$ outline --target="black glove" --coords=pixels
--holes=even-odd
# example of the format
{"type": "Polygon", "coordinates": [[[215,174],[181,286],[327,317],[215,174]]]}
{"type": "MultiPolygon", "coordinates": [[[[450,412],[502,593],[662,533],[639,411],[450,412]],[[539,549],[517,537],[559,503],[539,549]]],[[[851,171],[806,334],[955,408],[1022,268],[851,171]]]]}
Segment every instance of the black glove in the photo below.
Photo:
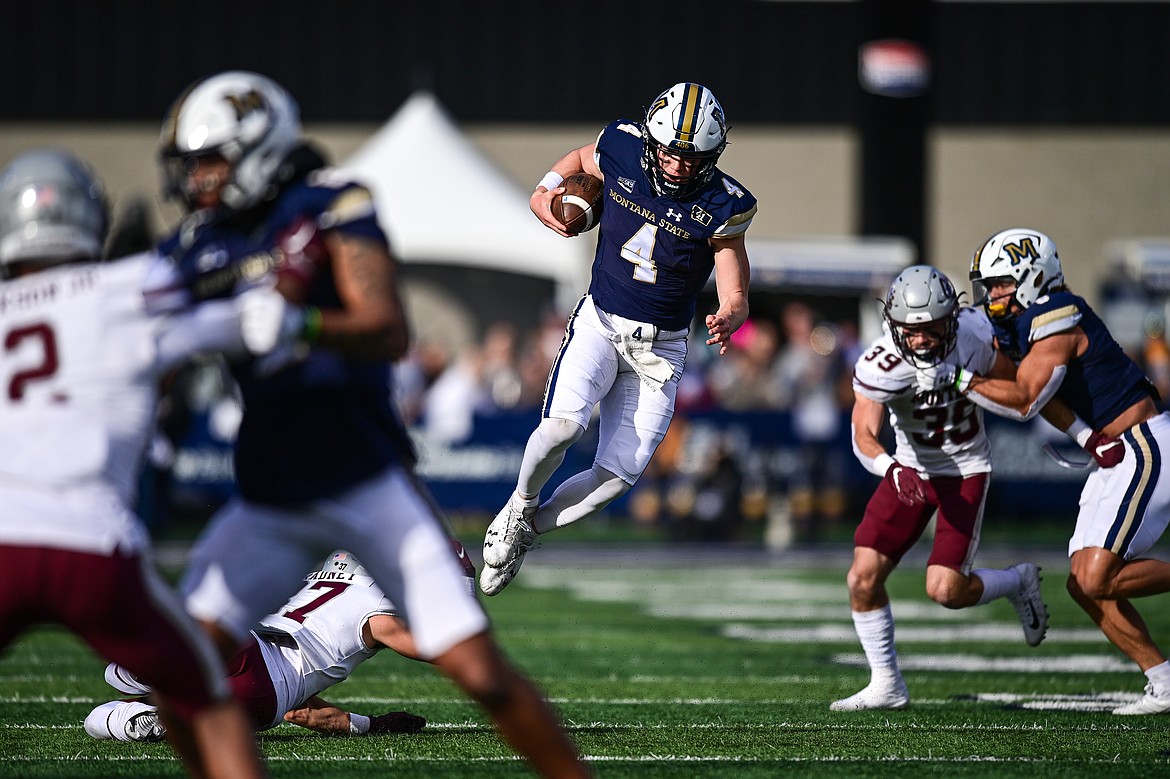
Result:
{"type": "Polygon", "coordinates": [[[426,724],[426,720],[422,717],[403,711],[396,711],[371,718],[369,734],[374,735],[397,733],[416,733],[422,730],[426,724]]]}

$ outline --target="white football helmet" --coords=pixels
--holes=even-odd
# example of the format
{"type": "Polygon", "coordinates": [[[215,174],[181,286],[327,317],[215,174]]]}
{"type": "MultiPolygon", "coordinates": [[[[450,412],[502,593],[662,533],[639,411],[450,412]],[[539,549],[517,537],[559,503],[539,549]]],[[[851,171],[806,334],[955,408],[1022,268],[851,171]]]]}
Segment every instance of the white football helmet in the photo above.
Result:
{"type": "Polygon", "coordinates": [[[101,255],[109,224],[108,206],[102,184],[88,166],[66,151],[55,149],[42,149],[28,152],[13,159],[0,174],[0,270],[5,276],[13,263],[47,266],[78,259],[98,259],[101,255]]]}
{"type": "Polygon", "coordinates": [[[160,155],[164,173],[164,191],[169,196],[182,198],[189,207],[194,207],[194,193],[188,191],[188,165],[193,159],[206,155],[218,154],[231,163],[231,169],[221,194],[221,203],[235,211],[247,209],[273,194],[281,167],[290,153],[302,140],[298,105],[285,89],[267,77],[252,72],[228,71],[205,79],[188,88],[173,104],[163,124],[160,155]]]}
{"type": "Polygon", "coordinates": [[[320,570],[325,573],[373,579],[370,575],[353,555],[343,550],[338,550],[331,555],[320,570]]]}
{"type": "Polygon", "coordinates": [[[942,363],[954,348],[957,338],[960,303],[952,282],[939,270],[927,265],[916,265],[904,269],[891,284],[883,308],[883,315],[895,344],[904,358],[920,369],[942,363]],[[936,344],[926,348],[912,348],[906,339],[910,334],[925,331],[935,336],[936,344]]]}
{"type": "Polygon", "coordinates": [[[647,111],[643,131],[644,149],[642,165],[658,194],[682,199],[690,196],[712,178],[719,157],[726,146],[727,126],[722,108],[710,90],[697,83],[681,82],[669,88],[658,96],[647,111]],[[701,162],[692,175],[683,178],[667,175],[658,161],[658,149],[681,156],[701,158],[701,162]]]}
{"type": "Polygon", "coordinates": [[[1000,319],[1010,315],[1010,305],[1013,299],[1026,309],[1044,295],[1059,287],[1063,287],[1065,282],[1054,241],[1044,233],[1030,228],[1012,228],[997,233],[987,240],[974,254],[971,265],[970,276],[976,304],[982,304],[991,318],[1000,319]],[[1013,298],[991,299],[989,294],[991,281],[1006,278],[1015,279],[1016,288],[1013,298]]]}

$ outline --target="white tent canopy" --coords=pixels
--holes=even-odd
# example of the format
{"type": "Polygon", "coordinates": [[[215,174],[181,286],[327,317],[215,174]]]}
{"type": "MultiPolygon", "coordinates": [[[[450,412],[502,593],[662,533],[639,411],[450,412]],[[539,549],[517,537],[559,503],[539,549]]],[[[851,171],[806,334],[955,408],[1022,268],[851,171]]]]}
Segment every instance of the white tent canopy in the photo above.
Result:
{"type": "Polygon", "coordinates": [[[595,242],[592,236],[565,240],[542,225],[529,211],[528,194],[507,178],[464,136],[432,94],[419,91],[408,98],[391,119],[339,167],[373,191],[380,219],[397,256],[405,263],[424,263],[484,268],[550,279],[556,284],[558,306],[570,306],[584,291],[595,242]]]}

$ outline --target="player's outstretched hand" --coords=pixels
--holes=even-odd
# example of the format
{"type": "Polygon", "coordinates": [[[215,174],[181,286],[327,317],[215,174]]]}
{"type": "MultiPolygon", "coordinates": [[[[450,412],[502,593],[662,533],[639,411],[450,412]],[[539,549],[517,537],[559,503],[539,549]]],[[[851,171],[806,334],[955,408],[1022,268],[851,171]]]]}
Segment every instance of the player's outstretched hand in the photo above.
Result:
{"type": "Polygon", "coordinates": [[[902,465],[896,461],[887,470],[886,477],[895,489],[900,501],[910,507],[920,506],[926,503],[927,497],[925,485],[919,473],[915,469],[902,465]]]}
{"type": "Polygon", "coordinates": [[[348,734],[350,730],[350,721],[348,712],[330,704],[324,704],[324,702],[310,701],[303,707],[286,712],[284,716],[285,721],[319,733],[328,734],[348,734]]]}
{"type": "Polygon", "coordinates": [[[1100,431],[1096,431],[1089,437],[1084,446],[1101,468],[1108,468],[1116,466],[1124,460],[1125,450],[1123,442],[1117,438],[1106,434],[1100,431]]]}
{"type": "Polygon", "coordinates": [[[731,323],[726,317],[715,314],[710,314],[706,316],[705,323],[710,337],[706,341],[707,346],[719,344],[720,348],[719,354],[722,356],[727,353],[732,333],[731,323]]]}

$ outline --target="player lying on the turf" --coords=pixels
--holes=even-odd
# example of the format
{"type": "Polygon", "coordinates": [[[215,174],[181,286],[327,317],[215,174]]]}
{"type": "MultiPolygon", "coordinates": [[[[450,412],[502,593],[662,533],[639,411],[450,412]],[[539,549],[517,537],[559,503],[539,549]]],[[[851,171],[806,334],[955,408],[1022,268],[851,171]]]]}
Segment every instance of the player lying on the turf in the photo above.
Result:
{"type": "MultiPolygon", "coordinates": [[[[252,641],[229,662],[228,674],[235,696],[243,703],[257,730],[266,730],[286,721],[321,733],[334,734],[416,733],[426,725],[424,718],[402,711],[372,717],[348,712],[320,698],[317,693],[346,679],[357,666],[387,646],[406,657],[417,658],[411,635],[397,610],[353,556],[341,551],[332,555],[322,569],[307,575],[305,585],[278,614],[268,615],[252,632],[252,641]]],[[[149,700],[121,700],[98,705],[85,720],[85,731],[94,738],[127,741],[158,741],[166,732],[149,700]]],[[[151,690],[123,668],[111,663],[104,672],[107,683],[127,695],[147,696],[151,690]]],[[[474,587],[474,570],[463,554],[469,589],[474,587]]]]}

